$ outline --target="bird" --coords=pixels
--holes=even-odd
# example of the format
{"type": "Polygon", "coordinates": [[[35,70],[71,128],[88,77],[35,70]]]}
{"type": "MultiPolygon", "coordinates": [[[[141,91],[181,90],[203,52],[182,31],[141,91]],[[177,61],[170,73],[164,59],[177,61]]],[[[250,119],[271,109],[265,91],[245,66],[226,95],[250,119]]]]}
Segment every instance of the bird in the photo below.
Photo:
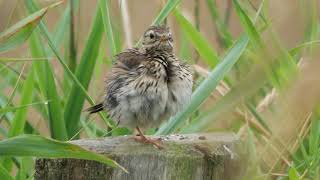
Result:
{"type": "Polygon", "coordinates": [[[117,122],[119,127],[126,127],[132,129],[136,129],[138,133],[135,140],[162,148],[161,144],[158,139],[147,138],[143,133],[143,129],[159,127],[161,123],[182,110],[190,101],[192,93],[193,79],[193,75],[191,67],[176,56],[173,51],[173,38],[169,27],[165,25],[152,25],[143,33],[141,46],[138,48],[131,48],[115,55],[113,66],[107,77],[104,101],[94,106],[87,109],[90,114],[105,110],[112,119],[117,122]]]}

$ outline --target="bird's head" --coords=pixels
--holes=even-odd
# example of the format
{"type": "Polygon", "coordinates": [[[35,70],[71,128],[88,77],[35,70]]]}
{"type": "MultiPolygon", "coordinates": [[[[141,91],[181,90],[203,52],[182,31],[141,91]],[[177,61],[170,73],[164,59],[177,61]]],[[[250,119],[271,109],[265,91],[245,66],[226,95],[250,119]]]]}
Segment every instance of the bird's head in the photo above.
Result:
{"type": "Polygon", "coordinates": [[[143,36],[142,43],[143,48],[147,50],[157,50],[172,51],[173,49],[173,40],[172,35],[169,28],[164,25],[159,25],[161,26],[152,26],[148,28],[145,32],[143,36]]]}

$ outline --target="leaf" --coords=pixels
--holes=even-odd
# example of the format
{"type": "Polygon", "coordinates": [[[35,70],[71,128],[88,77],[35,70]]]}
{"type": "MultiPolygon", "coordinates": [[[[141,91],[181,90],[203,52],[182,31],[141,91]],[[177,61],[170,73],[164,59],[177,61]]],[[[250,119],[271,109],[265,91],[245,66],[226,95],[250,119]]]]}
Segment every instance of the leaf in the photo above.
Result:
{"type": "MultiPolygon", "coordinates": [[[[307,31],[305,39],[306,39],[309,41],[318,40],[319,38],[319,30],[320,32],[319,24],[318,11],[319,11],[317,7],[318,7],[318,3],[317,0],[313,0],[311,3],[311,7],[309,13],[308,12],[309,17],[307,23],[309,23],[309,26],[307,26],[307,31]]],[[[315,52],[315,48],[312,46],[311,45],[308,49],[308,52],[313,53],[314,50],[315,52]]]]}
{"type": "MultiPolygon", "coordinates": [[[[183,122],[187,120],[192,113],[197,110],[200,106],[210,95],[214,89],[215,89],[219,82],[230,70],[240,57],[244,51],[249,41],[247,36],[243,35],[234,45],[220,63],[216,67],[208,76],[199,86],[195,91],[192,96],[191,101],[184,109],[162,126],[159,129],[156,134],[168,134],[180,127],[183,122]]],[[[205,122],[202,122],[198,124],[201,128],[205,122]]]]}
{"type": "Polygon", "coordinates": [[[250,71],[248,75],[235,85],[234,85],[230,91],[210,107],[209,106],[207,111],[201,113],[197,119],[186,127],[181,130],[182,133],[186,133],[197,132],[201,130],[207,129],[211,123],[215,120],[222,114],[227,112],[234,111],[234,107],[242,102],[242,101],[251,96],[255,93],[262,87],[266,84],[267,80],[266,74],[261,66],[256,66],[250,71]]]}
{"type": "Polygon", "coordinates": [[[198,51],[200,56],[205,60],[208,65],[212,68],[218,63],[218,56],[217,54],[210,44],[197,30],[179,11],[178,9],[175,9],[174,14],[178,22],[182,29],[185,33],[186,37],[190,40],[193,45],[197,50],[198,51]]]}
{"type": "Polygon", "coordinates": [[[193,61],[194,63],[194,60],[192,58],[192,50],[191,52],[190,47],[188,41],[184,32],[182,31],[180,35],[179,34],[180,43],[179,41],[180,46],[179,53],[179,57],[182,61],[186,61],[190,62],[191,65],[193,61]]]}
{"type": "Polygon", "coordinates": [[[0,133],[3,137],[7,137],[7,130],[1,127],[0,128],[0,133]]]}
{"type": "Polygon", "coordinates": [[[39,23],[48,10],[48,9],[56,6],[62,3],[60,2],[59,2],[52,5],[42,9],[34,13],[20,21],[0,34],[0,52],[2,52],[7,51],[16,47],[25,42],[39,23]]]}
{"type": "MultiPolygon", "coordinates": [[[[27,121],[26,121],[28,109],[28,107],[24,108],[21,108],[16,112],[13,120],[12,121],[11,126],[8,133],[8,137],[13,137],[18,135],[23,134],[25,126],[27,121]]],[[[29,104],[32,102],[34,86],[34,67],[32,66],[23,85],[21,96],[20,104],[22,105],[29,104]]],[[[12,163],[11,159],[5,158],[3,163],[6,168],[10,171],[12,167],[12,163]]]]}
{"type": "Polygon", "coordinates": [[[297,46],[289,50],[289,54],[292,56],[294,56],[298,54],[303,48],[310,47],[314,45],[318,45],[320,44],[320,40],[313,40],[315,41],[311,41],[300,44],[297,46]]]}
{"type": "Polygon", "coordinates": [[[23,135],[11,138],[0,141],[0,156],[30,156],[46,158],[72,158],[79,159],[92,160],[100,162],[108,165],[115,168],[121,168],[123,171],[128,172],[124,168],[114,161],[102,155],[91,152],[79,146],[66,142],[59,141],[51,139],[36,135],[23,135]]]}
{"type": "Polygon", "coordinates": [[[265,129],[271,133],[272,132],[268,125],[267,126],[267,122],[262,116],[256,109],[253,104],[248,102],[247,104],[246,102],[246,106],[250,112],[255,118],[265,129]]]}
{"type": "MultiPolygon", "coordinates": [[[[10,112],[6,112],[5,114],[0,116],[0,122],[4,119],[11,128],[11,124],[14,117],[14,113],[10,112]]],[[[1,97],[0,95],[0,109],[1,107],[0,111],[7,108],[10,100],[10,98],[8,99],[5,97],[1,97]]],[[[25,132],[30,133],[28,132],[33,132],[38,133],[37,130],[34,129],[31,124],[27,121],[26,123],[25,132]]],[[[9,128],[0,128],[0,133],[3,134],[3,137],[7,137],[8,136],[7,129],[9,128]]],[[[32,103],[33,106],[36,103],[32,103]]],[[[19,83],[18,81],[17,83],[19,83]]]]}
{"type": "Polygon", "coordinates": [[[4,52],[13,49],[23,43],[31,34],[34,28],[34,27],[31,26],[34,24],[30,24],[30,25],[25,27],[19,31],[9,37],[5,37],[5,35],[1,36],[0,39],[0,52],[4,52]]]}
{"type": "Polygon", "coordinates": [[[214,24],[215,22],[217,32],[218,34],[219,41],[223,46],[227,48],[231,46],[233,42],[231,34],[226,26],[226,24],[220,19],[218,9],[214,0],[206,0],[208,9],[209,9],[210,14],[213,21],[214,24]]]}
{"type": "Polygon", "coordinates": [[[18,180],[31,180],[32,177],[33,179],[33,175],[35,172],[35,168],[34,170],[35,164],[35,162],[33,158],[31,157],[26,157],[16,158],[15,156],[16,162],[16,163],[20,163],[19,164],[16,175],[15,179],[18,180]]]}
{"type": "MultiPolygon", "coordinates": [[[[0,119],[0,123],[3,119],[7,120],[7,123],[10,124],[12,123],[10,123],[14,117],[14,114],[10,112],[5,113],[3,116],[1,114],[0,119]]],[[[7,97],[4,97],[0,96],[0,108],[4,109],[5,108],[6,108],[8,104],[8,100],[7,97]]]]}
{"type": "Polygon", "coordinates": [[[13,112],[18,110],[24,108],[35,105],[43,104],[47,104],[47,102],[35,102],[37,103],[25,104],[27,105],[22,105],[15,107],[8,107],[8,106],[4,108],[1,108],[0,110],[0,114],[9,112],[13,112]]]}
{"type": "Polygon", "coordinates": [[[289,180],[300,180],[299,174],[295,168],[294,167],[290,167],[289,170],[289,174],[288,172],[289,178],[289,180]]]}
{"type": "MultiPolygon", "coordinates": [[[[53,43],[55,47],[59,48],[63,43],[62,42],[66,41],[67,37],[67,35],[65,32],[69,31],[68,30],[69,23],[71,18],[70,19],[71,13],[71,6],[69,2],[63,14],[60,18],[56,26],[55,25],[55,30],[52,36],[52,43],[53,43]]],[[[70,78],[64,74],[63,85],[61,85],[63,89],[70,89],[71,83],[70,78]]],[[[72,0],[74,4],[74,12],[75,14],[78,9],[79,5],[79,0],[72,0]]],[[[54,55],[53,49],[52,51],[49,46],[46,49],[46,53],[48,57],[50,57],[54,55]]],[[[69,90],[66,90],[63,92],[65,96],[66,95],[69,93],[69,90]]]]}
{"type": "Polygon", "coordinates": [[[10,173],[3,167],[1,163],[0,164],[0,179],[5,180],[14,180],[14,178],[10,176],[10,173]]]}
{"type": "MultiPolygon", "coordinates": [[[[63,43],[66,38],[66,33],[68,29],[68,26],[70,18],[70,13],[71,9],[69,3],[64,12],[62,16],[59,20],[56,26],[55,25],[55,30],[53,34],[53,44],[58,47],[63,43]]],[[[48,46],[46,50],[47,52],[48,50],[48,55],[50,56],[54,55],[54,53],[48,46]]]]}
{"type": "MultiPolygon", "coordinates": [[[[55,139],[62,140],[67,140],[67,131],[65,125],[65,120],[63,117],[63,112],[61,106],[61,99],[58,92],[56,85],[54,72],[51,65],[48,61],[33,61],[33,63],[37,77],[40,89],[42,95],[45,100],[50,100],[45,107],[46,107],[47,111],[50,131],[51,137],[55,139]]],[[[29,42],[29,46],[32,57],[36,58],[43,57],[47,55],[43,47],[39,32],[37,30],[31,37],[29,42]]]]}
{"type": "Polygon", "coordinates": [[[75,21],[75,4],[76,0],[70,0],[68,1],[68,5],[70,8],[69,14],[68,29],[68,36],[66,46],[66,50],[69,49],[67,50],[69,51],[65,51],[66,56],[67,54],[68,66],[72,72],[75,72],[77,64],[77,53],[76,40],[75,21]]]}
{"type": "Polygon", "coordinates": [[[242,26],[245,30],[245,31],[248,35],[250,37],[250,41],[252,41],[254,45],[255,44],[257,48],[261,48],[258,50],[264,49],[264,44],[258,32],[253,23],[242,8],[239,3],[238,0],[233,0],[233,2],[234,6],[242,24],[242,26]]]}
{"type": "MultiPolygon", "coordinates": [[[[91,32],[89,36],[81,58],[80,63],[77,68],[76,73],[76,77],[86,90],[88,88],[94,69],[95,65],[98,55],[100,43],[102,38],[102,34],[103,30],[101,13],[98,8],[94,21],[91,32]]],[[[79,90],[78,84],[73,84],[65,107],[64,117],[66,120],[66,125],[68,132],[69,138],[73,137],[79,129],[81,112],[83,107],[85,98],[85,94],[79,90]]]]}
{"type": "Polygon", "coordinates": [[[168,2],[166,4],[155,19],[152,24],[154,25],[158,25],[162,23],[169,14],[181,1],[182,0],[168,0],[168,2]]]}
{"type": "Polygon", "coordinates": [[[33,58],[14,58],[6,57],[8,58],[2,57],[0,58],[0,62],[18,62],[33,61],[45,61],[50,59],[52,59],[47,57],[33,58]]]}
{"type": "MultiPolygon", "coordinates": [[[[242,8],[237,0],[233,0],[233,3],[242,25],[249,37],[253,45],[257,50],[256,54],[261,57],[260,59],[264,58],[266,60],[262,62],[265,66],[265,67],[273,85],[280,88],[287,84],[288,78],[289,77],[297,73],[297,66],[293,59],[287,51],[280,44],[278,38],[274,38],[275,34],[271,29],[271,33],[273,42],[272,46],[276,49],[279,49],[281,55],[280,59],[276,59],[279,63],[279,68],[273,69],[269,66],[272,62],[273,58],[267,51],[266,45],[260,35],[254,24],[242,8]]],[[[260,5],[263,6],[264,2],[263,0],[260,5]]],[[[258,18],[258,13],[257,16],[258,18]]]]}
{"type": "MultiPolygon", "coordinates": [[[[28,108],[20,108],[15,114],[15,116],[12,122],[12,125],[9,131],[9,137],[13,137],[23,133],[24,128],[26,121],[26,117],[28,108]]],[[[22,105],[29,104],[32,102],[34,86],[34,68],[33,66],[28,74],[28,76],[23,85],[23,86],[20,103],[22,105]]]]}
{"type": "MultiPolygon", "coordinates": [[[[308,142],[309,146],[308,150],[309,156],[317,157],[318,159],[320,152],[320,135],[319,137],[320,131],[320,123],[319,116],[320,118],[319,110],[317,110],[314,114],[315,118],[312,120],[309,135],[308,142]]],[[[320,164],[320,161],[319,162],[320,164]]]]}
{"type": "MultiPolygon", "coordinates": [[[[86,89],[78,79],[72,72],[68,67],[65,60],[63,59],[58,50],[57,46],[53,40],[48,30],[44,24],[45,23],[40,22],[39,27],[43,35],[48,42],[49,46],[53,52],[56,56],[58,60],[62,66],[64,70],[68,76],[84,95],[85,97],[91,105],[94,105],[95,104],[93,100],[89,95],[86,90],[86,89]]],[[[26,0],[27,8],[28,6],[29,11],[33,11],[37,10],[37,8],[34,3],[33,0],[26,0]]],[[[102,119],[106,119],[101,113],[100,114],[100,115],[102,119]]]]}
{"type": "Polygon", "coordinates": [[[115,44],[113,32],[111,23],[111,19],[110,17],[108,0],[99,0],[100,12],[101,10],[102,19],[104,27],[104,31],[105,31],[109,46],[111,54],[111,58],[112,57],[118,53],[116,52],[120,52],[119,51],[116,46],[115,44]]]}
{"type": "MultiPolygon", "coordinates": [[[[6,77],[8,85],[12,87],[13,89],[12,93],[11,93],[10,97],[6,98],[5,97],[7,104],[10,103],[11,103],[12,99],[15,94],[19,92],[21,95],[22,88],[19,84],[20,84],[20,80],[24,80],[26,79],[25,73],[21,73],[23,72],[22,70],[24,69],[18,70],[14,69],[16,68],[9,67],[0,63],[0,68],[3,67],[7,70],[3,72],[0,71],[0,73],[1,75],[6,77]],[[19,71],[21,72],[18,72],[19,71]]],[[[42,110],[45,109],[40,106],[35,106],[36,110],[46,119],[47,119],[46,113],[42,110]]],[[[40,98],[38,97],[38,93],[35,93],[34,101],[40,101],[40,98]]],[[[35,85],[35,91],[40,92],[39,87],[37,82],[35,85]]],[[[7,113],[4,115],[6,116],[9,114],[7,113]]],[[[0,98],[1,100],[1,96],[0,98]]],[[[7,106],[6,104],[5,106],[7,106]]],[[[6,117],[5,119],[7,119],[6,117]]],[[[11,117],[10,119],[12,119],[11,117]]]]}

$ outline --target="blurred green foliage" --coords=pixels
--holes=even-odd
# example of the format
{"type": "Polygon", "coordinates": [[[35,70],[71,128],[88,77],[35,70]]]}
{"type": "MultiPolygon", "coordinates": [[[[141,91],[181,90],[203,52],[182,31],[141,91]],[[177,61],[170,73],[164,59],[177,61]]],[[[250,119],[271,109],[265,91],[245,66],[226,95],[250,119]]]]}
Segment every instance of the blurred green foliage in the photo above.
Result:
{"type": "MultiPolygon", "coordinates": [[[[248,169],[245,179],[318,179],[320,175],[320,134],[319,87],[320,73],[312,68],[320,64],[316,62],[320,31],[319,2],[312,0],[308,3],[298,0],[300,10],[306,22],[304,39],[288,49],[275,28],[275,20],[271,18],[268,7],[272,1],[262,0],[255,3],[240,0],[224,1],[227,7],[224,14],[220,12],[217,0],[207,0],[202,2],[208,13],[208,17],[201,19],[202,23],[211,22],[214,33],[207,35],[201,31],[201,23],[193,22],[181,6],[186,2],[179,0],[167,0],[149,24],[162,24],[168,16],[175,23],[179,33],[179,47],[176,54],[183,60],[195,66],[194,91],[191,102],[186,108],[157,129],[147,130],[147,134],[185,133],[223,130],[236,132],[243,140],[245,148],[248,152],[248,169]],[[233,12],[243,32],[237,36],[232,31],[229,20],[233,12]],[[212,44],[210,39],[217,39],[217,44],[212,44]],[[309,82],[310,78],[315,80],[305,85],[301,82],[309,82]],[[227,125],[218,124],[225,121],[227,125]]],[[[123,33],[130,31],[132,27],[122,27],[110,0],[98,0],[95,12],[85,12],[93,15],[92,22],[83,47],[78,49],[74,17],[78,15],[81,1],[71,0],[63,7],[59,1],[41,9],[38,0],[26,0],[18,5],[23,9],[24,18],[0,33],[0,53],[14,51],[24,44],[28,52],[22,57],[0,57],[0,78],[3,82],[0,86],[0,135],[0,179],[32,179],[34,172],[33,164],[34,156],[47,157],[81,158],[99,161],[114,167],[119,167],[114,161],[87,151],[64,141],[88,137],[119,136],[133,133],[130,129],[116,127],[115,123],[106,116],[106,112],[100,113],[98,117],[92,117],[82,112],[86,103],[95,104],[94,97],[98,97],[101,92],[95,89],[97,79],[106,74],[104,68],[110,68],[114,55],[122,51],[124,39],[123,33]],[[48,29],[46,14],[54,8],[61,11],[54,30],[48,29]],[[47,134],[38,124],[31,113],[40,117],[40,121],[50,130],[47,134]],[[75,148],[79,152],[69,152],[75,148]],[[51,139],[45,138],[49,134],[51,139]]],[[[196,9],[200,4],[194,4],[196,9]]],[[[193,15],[199,16],[199,11],[193,15]]],[[[195,17],[197,21],[201,18],[195,17]]]]}

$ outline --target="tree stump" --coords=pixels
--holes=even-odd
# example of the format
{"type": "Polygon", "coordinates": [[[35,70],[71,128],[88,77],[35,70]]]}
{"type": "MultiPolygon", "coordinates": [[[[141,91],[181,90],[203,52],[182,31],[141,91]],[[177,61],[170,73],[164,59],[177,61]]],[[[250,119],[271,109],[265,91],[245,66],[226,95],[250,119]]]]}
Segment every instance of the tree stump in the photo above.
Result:
{"type": "Polygon", "coordinates": [[[164,149],[158,149],[150,145],[142,144],[134,140],[132,136],[113,137],[100,139],[87,139],[72,141],[71,142],[90,150],[107,156],[115,160],[129,171],[128,174],[119,169],[115,169],[103,164],[94,161],[74,159],[37,159],[35,179],[40,180],[109,180],[174,180],[178,179],[185,180],[204,180],[219,179],[223,180],[234,179],[240,179],[242,171],[245,166],[241,160],[242,155],[239,150],[240,144],[240,140],[233,134],[215,133],[213,134],[195,134],[179,135],[159,136],[163,139],[164,145],[164,149]]]}

